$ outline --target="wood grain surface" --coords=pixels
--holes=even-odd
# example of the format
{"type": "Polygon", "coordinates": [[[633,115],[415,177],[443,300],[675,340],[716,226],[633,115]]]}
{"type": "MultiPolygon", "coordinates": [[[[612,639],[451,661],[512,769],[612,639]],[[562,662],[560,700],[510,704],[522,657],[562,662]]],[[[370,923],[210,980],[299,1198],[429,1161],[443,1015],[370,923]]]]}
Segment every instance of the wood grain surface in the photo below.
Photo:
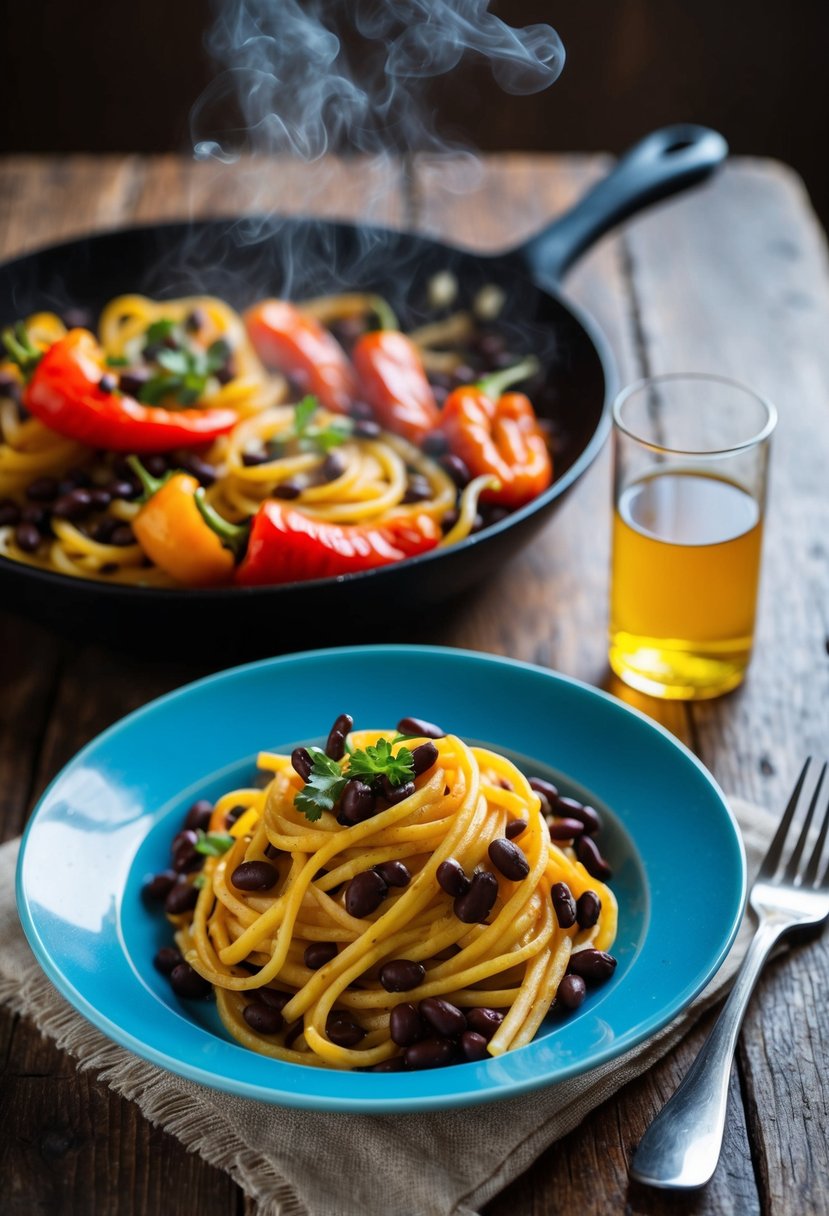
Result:
{"type": "MultiPolygon", "coordinates": [[[[595,315],[613,345],[623,381],[657,370],[705,370],[735,376],[772,398],[779,407],[756,656],[744,688],[722,700],[692,707],[659,703],[629,692],[608,675],[605,646],[610,507],[610,453],[605,451],[532,548],[515,559],[463,613],[424,622],[408,640],[461,645],[535,661],[607,688],[643,709],[695,749],[727,791],[779,809],[804,754],[829,750],[829,287],[825,242],[796,177],[776,164],[740,161],[709,186],[630,222],[622,236],[605,239],[568,278],[567,292],[595,315]]],[[[646,1125],[676,1086],[702,1042],[707,1022],[649,1074],[624,1089],[487,1206],[487,1216],[551,1216],[556,1212],[792,1216],[826,1211],[828,1155],[829,948],[819,940],[772,964],[762,979],[741,1040],[724,1154],[712,1184],[697,1195],[670,1198],[627,1183],[627,1162],[646,1125]]],[[[311,168],[291,165],[197,166],[173,157],[11,158],[0,167],[0,257],[86,231],[136,221],[275,209],[411,226],[485,250],[513,245],[571,202],[605,167],[600,158],[507,156],[482,160],[475,173],[418,160],[408,164],[327,161],[311,168]]],[[[249,1210],[237,1187],[75,1066],[25,1022],[0,1010],[0,1166],[4,1212],[141,1216],[145,1214],[227,1216],[249,1210]]],[[[29,622],[0,614],[0,839],[17,835],[44,785],[81,745],[122,714],[211,669],[211,665],[154,663],[59,639],[29,622]]],[[[700,857],[700,899],[705,899],[705,856],[700,857]]]]}

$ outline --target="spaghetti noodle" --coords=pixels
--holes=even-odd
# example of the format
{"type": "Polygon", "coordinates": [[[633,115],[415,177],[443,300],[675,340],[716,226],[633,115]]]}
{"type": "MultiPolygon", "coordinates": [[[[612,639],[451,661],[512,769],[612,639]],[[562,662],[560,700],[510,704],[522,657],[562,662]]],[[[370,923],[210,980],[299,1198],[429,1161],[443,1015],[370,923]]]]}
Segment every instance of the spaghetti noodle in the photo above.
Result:
{"type": "MultiPolygon", "coordinates": [[[[214,990],[221,1019],[231,1036],[257,1052],[285,1061],[342,1069],[361,1068],[389,1071],[495,1056],[530,1042],[556,999],[559,1009],[574,1008],[584,996],[584,979],[597,982],[612,973],[617,911],[613,893],[595,876],[604,859],[586,869],[569,842],[555,843],[550,835],[565,814],[550,807],[546,782],[531,783],[510,760],[492,750],[470,746],[456,736],[406,737],[378,731],[352,731],[346,716],[335,723],[326,751],[298,749],[290,756],[263,752],[258,764],[270,777],[264,789],[234,790],[211,808],[195,804],[207,832],[200,833],[206,860],[200,876],[184,869],[165,899],[180,951],[171,982],[182,995],[214,990]]],[[[173,855],[185,866],[194,864],[185,833],[176,838],[173,855]]],[[[569,823],[579,804],[567,800],[569,823]]],[[[583,807],[586,826],[596,813],[583,807]]]]}

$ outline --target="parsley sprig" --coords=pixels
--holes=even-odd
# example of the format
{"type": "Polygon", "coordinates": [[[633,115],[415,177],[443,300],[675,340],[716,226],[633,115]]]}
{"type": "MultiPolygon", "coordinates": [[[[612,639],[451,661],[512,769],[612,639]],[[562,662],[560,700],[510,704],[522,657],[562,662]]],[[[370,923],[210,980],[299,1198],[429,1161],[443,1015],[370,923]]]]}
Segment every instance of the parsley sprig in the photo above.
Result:
{"type": "Polygon", "coordinates": [[[413,753],[407,748],[401,746],[395,755],[392,751],[392,742],[381,737],[374,746],[348,751],[348,767],[344,770],[339,762],[332,759],[316,746],[308,749],[312,759],[312,768],[305,786],[296,795],[293,805],[311,821],[317,821],[323,812],[332,812],[342,794],[347,781],[356,776],[370,782],[384,775],[392,786],[400,786],[414,778],[413,753]]]}
{"type": "Polygon", "coordinates": [[[313,422],[321,405],[314,395],[307,395],[294,407],[294,416],[290,427],[272,440],[269,446],[274,455],[283,455],[288,443],[295,442],[301,452],[320,452],[326,454],[331,450],[347,441],[353,435],[353,422],[349,417],[337,416],[322,424],[313,422]]]}
{"type": "Polygon", "coordinates": [[[231,352],[226,339],[217,339],[205,350],[189,341],[170,319],[162,319],[150,324],[145,335],[144,355],[157,364],[159,370],[138,391],[138,400],[152,406],[168,396],[173,396],[181,405],[192,405],[204,396],[209,378],[221,370],[226,364],[231,352]],[[170,345],[164,345],[171,339],[170,345]]]}
{"type": "Polygon", "coordinates": [[[198,852],[206,856],[215,857],[221,856],[231,848],[234,843],[234,837],[226,833],[212,832],[206,833],[200,828],[197,833],[198,839],[193,847],[198,852]]]}

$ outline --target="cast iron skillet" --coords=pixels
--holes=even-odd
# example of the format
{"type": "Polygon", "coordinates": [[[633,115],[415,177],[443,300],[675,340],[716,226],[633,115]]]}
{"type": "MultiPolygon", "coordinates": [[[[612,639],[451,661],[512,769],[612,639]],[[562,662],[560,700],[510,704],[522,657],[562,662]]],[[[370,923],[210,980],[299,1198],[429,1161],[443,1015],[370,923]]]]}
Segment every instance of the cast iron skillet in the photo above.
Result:
{"type": "Polygon", "coordinates": [[[609,228],[644,207],[707,178],[725,159],[728,147],[720,135],[701,127],[681,124],[652,133],[632,149],[571,210],[519,248],[489,258],[410,233],[305,219],[241,218],[132,228],[81,238],[26,255],[0,267],[0,319],[4,324],[43,308],[99,307],[124,291],[164,298],[197,292],[217,293],[239,308],[263,296],[283,294],[297,299],[330,291],[370,289],[388,298],[407,327],[425,316],[427,283],[437,271],[452,270],[460,283],[460,303],[470,300],[481,287],[495,283],[507,296],[499,323],[509,330],[511,350],[537,353],[543,362],[543,380],[533,394],[539,412],[555,418],[558,437],[555,483],[533,503],[458,545],[364,574],[268,588],[161,590],[79,580],[0,559],[0,605],[81,637],[133,647],[142,637],[156,651],[168,644],[180,655],[203,653],[206,640],[220,659],[383,637],[405,638],[408,631],[434,620],[435,610],[460,596],[529,541],[598,453],[609,428],[609,407],[616,387],[612,355],[592,320],[559,294],[557,283],[573,261],[609,228]]]}

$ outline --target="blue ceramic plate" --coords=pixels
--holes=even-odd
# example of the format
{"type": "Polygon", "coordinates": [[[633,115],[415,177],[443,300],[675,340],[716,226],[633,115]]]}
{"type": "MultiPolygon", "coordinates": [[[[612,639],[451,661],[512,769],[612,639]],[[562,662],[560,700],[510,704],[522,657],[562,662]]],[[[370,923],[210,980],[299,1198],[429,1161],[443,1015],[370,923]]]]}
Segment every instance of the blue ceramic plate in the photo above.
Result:
{"type": "Polygon", "coordinates": [[[576,1075],[623,1053],[673,1019],[718,969],[738,928],[745,896],[744,855],[738,829],[718,787],[699,762],[666,731],[606,694],[545,670],[488,655],[437,648],[380,646],[312,652],[256,663],[210,677],[152,703],[106,731],[76,756],[44,793],[24,838],[17,878],[18,905],[26,935],[43,968],[66,998],[110,1038],[157,1064],[209,1086],[274,1103],[330,1110],[397,1112],[455,1106],[503,1097],[576,1075]],[[347,1073],[283,1063],[254,1054],[226,1038],[208,1001],[181,1003],[150,963],[156,949],[169,939],[164,915],[148,911],[139,895],[145,876],[168,865],[170,840],[192,800],[214,796],[252,778],[256,752],[319,737],[344,709],[362,726],[392,726],[406,714],[438,721],[453,732],[510,753],[537,775],[551,775],[563,788],[604,811],[603,849],[612,864],[620,912],[616,974],[565,1021],[548,1022],[530,1045],[493,1060],[410,1074],[347,1073]],[[705,898],[700,898],[700,861],[705,865],[705,898]]]}

